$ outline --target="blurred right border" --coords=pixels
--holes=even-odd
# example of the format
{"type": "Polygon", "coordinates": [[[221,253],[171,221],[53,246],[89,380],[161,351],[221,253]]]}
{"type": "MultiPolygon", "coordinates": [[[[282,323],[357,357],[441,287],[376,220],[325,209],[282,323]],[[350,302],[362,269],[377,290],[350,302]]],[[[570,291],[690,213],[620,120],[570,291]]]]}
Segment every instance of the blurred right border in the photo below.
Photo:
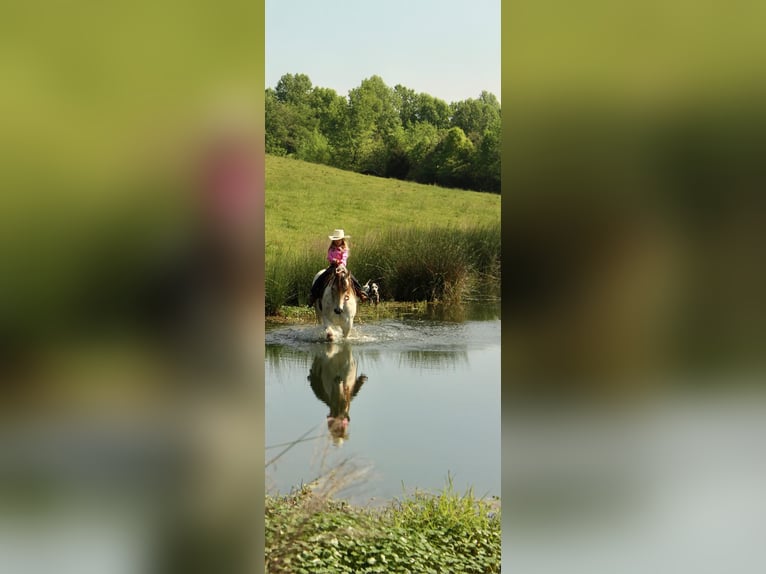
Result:
{"type": "Polygon", "coordinates": [[[757,446],[766,433],[763,384],[766,332],[766,268],[761,261],[766,230],[766,172],[761,151],[766,148],[766,76],[763,23],[766,5],[753,2],[627,2],[545,0],[503,3],[503,155],[502,159],[503,229],[503,556],[505,565],[521,572],[635,572],[763,571],[766,564],[753,533],[766,505],[762,489],[766,468],[757,446]]]}

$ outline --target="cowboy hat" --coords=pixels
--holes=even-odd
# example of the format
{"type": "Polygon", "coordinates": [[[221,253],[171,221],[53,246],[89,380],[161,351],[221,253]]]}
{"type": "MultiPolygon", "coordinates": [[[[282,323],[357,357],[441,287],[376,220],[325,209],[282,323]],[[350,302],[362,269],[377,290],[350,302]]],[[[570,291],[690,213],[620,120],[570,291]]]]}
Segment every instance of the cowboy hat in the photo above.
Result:
{"type": "Polygon", "coordinates": [[[352,237],[349,235],[345,235],[343,229],[335,229],[333,233],[327,237],[332,240],[338,240],[352,237]]]}

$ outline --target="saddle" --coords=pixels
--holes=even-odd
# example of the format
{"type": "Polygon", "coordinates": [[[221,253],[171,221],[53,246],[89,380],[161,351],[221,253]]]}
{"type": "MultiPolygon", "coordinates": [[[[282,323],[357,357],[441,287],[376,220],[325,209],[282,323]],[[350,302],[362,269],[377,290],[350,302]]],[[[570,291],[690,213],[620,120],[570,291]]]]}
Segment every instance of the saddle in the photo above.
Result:
{"type": "MultiPolygon", "coordinates": [[[[344,266],[330,266],[325,273],[324,273],[317,278],[317,283],[314,287],[319,294],[330,285],[334,278],[334,276],[340,269],[344,269],[349,272],[355,294],[363,302],[368,300],[369,296],[363,289],[351,272],[344,266]]],[[[309,305],[310,307],[313,303],[313,300],[309,305]]]]}

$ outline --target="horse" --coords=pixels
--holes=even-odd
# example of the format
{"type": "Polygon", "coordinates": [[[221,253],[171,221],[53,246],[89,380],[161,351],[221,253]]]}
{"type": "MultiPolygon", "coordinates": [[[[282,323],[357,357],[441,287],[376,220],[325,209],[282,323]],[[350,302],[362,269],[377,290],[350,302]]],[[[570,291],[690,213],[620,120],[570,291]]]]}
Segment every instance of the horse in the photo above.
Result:
{"type": "Polygon", "coordinates": [[[315,354],[314,359],[307,378],[316,397],[330,408],[327,418],[328,429],[335,444],[341,444],[348,436],[348,425],[350,421],[349,411],[351,402],[367,380],[367,376],[363,374],[357,374],[357,363],[354,358],[348,343],[338,344],[333,343],[315,354]]]}
{"type": "MultiPolygon", "coordinates": [[[[334,328],[340,328],[343,338],[347,337],[352,328],[357,309],[357,299],[350,273],[345,266],[339,265],[336,269],[330,280],[323,290],[321,296],[314,303],[317,321],[321,323],[325,329],[325,335],[328,342],[336,339],[334,328]]],[[[321,270],[314,277],[315,282],[325,270],[321,270]]]]}

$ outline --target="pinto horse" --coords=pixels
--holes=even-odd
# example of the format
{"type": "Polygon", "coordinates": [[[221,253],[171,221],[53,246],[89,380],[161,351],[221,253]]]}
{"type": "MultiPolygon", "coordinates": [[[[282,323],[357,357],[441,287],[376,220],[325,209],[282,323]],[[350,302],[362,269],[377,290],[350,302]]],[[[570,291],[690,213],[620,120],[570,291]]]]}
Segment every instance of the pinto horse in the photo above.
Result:
{"type": "MultiPolygon", "coordinates": [[[[324,288],[321,296],[314,303],[317,319],[324,327],[327,341],[333,341],[336,337],[334,329],[340,328],[343,338],[347,337],[352,327],[357,310],[357,299],[350,273],[345,266],[341,265],[336,268],[328,283],[324,288]]],[[[314,281],[318,280],[324,269],[315,275],[314,281]]]]}
{"type": "Polygon", "coordinates": [[[351,402],[367,379],[366,375],[357,373],[358,367],[357,362],[354,358],[349,344],[344,342],[339,344],[332,343],[315,354],[308,378],[311,387],[316,397],[327,405],[330,409],[326,418],[328,428],[335,444],[342,444],[343,440],[348,438],[348,427],[350,420],[349,410],[351,402]]]}

